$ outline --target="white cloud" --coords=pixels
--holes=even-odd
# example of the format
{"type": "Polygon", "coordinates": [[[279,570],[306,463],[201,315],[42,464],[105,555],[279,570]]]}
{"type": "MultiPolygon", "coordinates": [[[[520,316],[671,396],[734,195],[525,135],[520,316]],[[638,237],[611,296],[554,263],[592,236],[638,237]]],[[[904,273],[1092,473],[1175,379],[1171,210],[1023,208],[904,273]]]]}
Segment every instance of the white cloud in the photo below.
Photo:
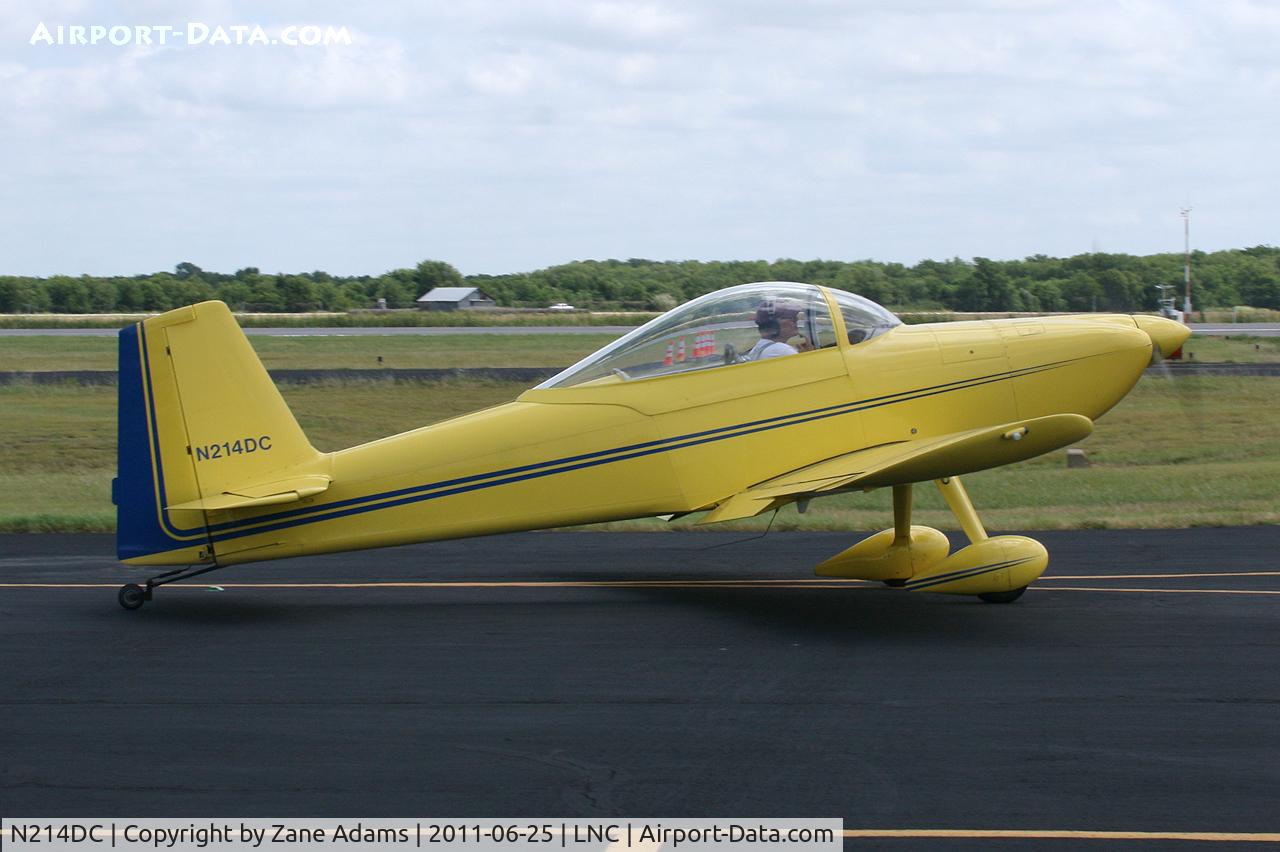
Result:
{"type": "Polygon", "coordinates": [[[485,95],[514,96],[526,94],[533,77],[532,65],[526,57],[516,56],[495,56],[471,64],[468,69],[467,77],[472,87],[478,92],[485,95]]]}
{"type": "Polygon", "coordinates": [[[624,2],[609,0],[609,2],[596,2],[589,4],[587,16],[591,23],[600,29],[638,40],[648,40],[673,37],[682,34],[690,23],[689,16],[657,3],[637,2],[624,2]]]}
{"type": "MultiPolygon", "coordinates": [[[[581,2],[477,0],[377,8],[286,0],[265,10],[229,0],[207,0],[176,16],[215,24],[259,23],[273,31],[293,22],[348,26],[355,44],[321,49],[239,48],[32,49],[27,10],[9,4],[0,30],[0,140],[8,162],[3,229],[12,236],[7,271],[139,271],[190,259],[209,267],[328,268],[342,272],[375,271],[435,254],[473,272],[525,268],[581,256],[738,257],[790,255],[902,259],[953,255],[1013,256],[1086,250],[1102,230],[1112,250],[1152,251],[1169,243],[1160,212],[1191,195],[1209,199],[1230,246],[1275,239],[1277,212],[1266,187],[1280,179],[1272,151],[1280,120],[1270,107],[1280,90],[1280,9],[1249,2],[863,2],[581,2]],[[84,243],[80,266],[67,266],[66,235],[84,243]]],[[[180,23],[168,5],[65,2],[38,12],[48,22],[180,23]]]]}

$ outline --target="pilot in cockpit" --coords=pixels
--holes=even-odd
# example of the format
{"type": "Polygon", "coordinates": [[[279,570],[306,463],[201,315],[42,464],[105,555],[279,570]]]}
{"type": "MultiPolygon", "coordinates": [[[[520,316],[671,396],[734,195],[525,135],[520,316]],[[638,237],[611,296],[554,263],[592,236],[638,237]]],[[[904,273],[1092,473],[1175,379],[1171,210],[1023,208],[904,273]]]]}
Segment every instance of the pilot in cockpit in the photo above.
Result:
{"type": "Polygon", "coordinates": [[[743,360],[752,361],[797,354],[813,347],[799,331],[800,324],[803,320],[803,311],[781,300],[770,299],[761,303],[755,314],[755,320],[761,339],[743,356],[743,360]]]}

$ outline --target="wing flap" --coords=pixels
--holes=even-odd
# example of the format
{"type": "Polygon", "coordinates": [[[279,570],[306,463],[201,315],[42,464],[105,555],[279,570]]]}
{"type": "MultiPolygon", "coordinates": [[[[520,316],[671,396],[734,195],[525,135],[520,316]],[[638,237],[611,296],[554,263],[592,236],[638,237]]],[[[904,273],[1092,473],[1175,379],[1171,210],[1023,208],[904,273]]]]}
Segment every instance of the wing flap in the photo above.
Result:
{"type": "Polygon", "coordinates": [[[1025,460],[1078,441],[1092,433],[1092,421],[1080,415],[1060,414],[916,440],[879,445],[828,459],[758,484],[722,500],[700,523],[711,523],[749,517],[796,500],[854,488],[871,488],[931,480],[991,468],[1025,460]]]}

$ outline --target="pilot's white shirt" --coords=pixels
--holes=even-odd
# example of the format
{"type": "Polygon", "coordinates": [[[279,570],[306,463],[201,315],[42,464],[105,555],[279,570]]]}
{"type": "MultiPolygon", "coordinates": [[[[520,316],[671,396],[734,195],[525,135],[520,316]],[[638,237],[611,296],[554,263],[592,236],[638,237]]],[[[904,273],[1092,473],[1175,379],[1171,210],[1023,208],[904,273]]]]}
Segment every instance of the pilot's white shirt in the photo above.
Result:
{"type": "Polygon", "coordinates": [[[798,350],[785,342],[769,340],[762,338],[746,353],[745,360],[751,361],[798,354],[798,350]]]}

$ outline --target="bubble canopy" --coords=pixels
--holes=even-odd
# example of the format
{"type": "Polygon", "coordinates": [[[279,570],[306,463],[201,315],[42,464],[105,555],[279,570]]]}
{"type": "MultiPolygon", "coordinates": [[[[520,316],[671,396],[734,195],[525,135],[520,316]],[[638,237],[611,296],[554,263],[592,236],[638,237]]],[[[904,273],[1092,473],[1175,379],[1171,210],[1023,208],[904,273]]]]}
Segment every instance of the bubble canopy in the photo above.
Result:
{"type": "Polygon", "coordinates": [[[832,317],[832,304],[840,314],[849,344],[862,343],[902,323],[881,305],[851,293],[794,282],[760,282],[729,287],[694,299],[650,321],[537,386],[537,390],[609,384],[659,377],[788,355],[800,355],[837,345],[837,326],[832,317]]]}

